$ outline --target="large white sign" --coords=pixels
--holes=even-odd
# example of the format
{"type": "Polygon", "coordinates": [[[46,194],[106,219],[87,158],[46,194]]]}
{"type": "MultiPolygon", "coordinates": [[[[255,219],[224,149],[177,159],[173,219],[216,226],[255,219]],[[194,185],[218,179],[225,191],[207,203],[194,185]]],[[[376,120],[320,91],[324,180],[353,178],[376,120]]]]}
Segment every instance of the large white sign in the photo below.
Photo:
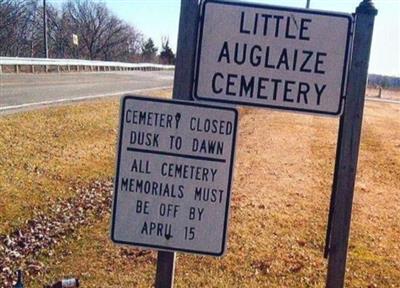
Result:
{"type": "Polygon", "coordinates": [[[339,115],[342,110],[345,93],[346,77],[352,22],[352,16],[347,14],[234,2],[223,2],[211,0],[205,0],[202,9],[202,20],[197,58],[197,64],[194,96],[200,100],[293,110],[320,114],[339,115]]]}
{"type": "Polygon", "coordinates": [[[237,119],[237,111],[230,108],[223,108],[186,102],[127,96],[122,99],[120,130],[117,157],[117,166],[113,204],[111,237],[114,242],[164,250],[188,252],[219,256],[223,254],[225,248],[232,175],[237,119]]]}

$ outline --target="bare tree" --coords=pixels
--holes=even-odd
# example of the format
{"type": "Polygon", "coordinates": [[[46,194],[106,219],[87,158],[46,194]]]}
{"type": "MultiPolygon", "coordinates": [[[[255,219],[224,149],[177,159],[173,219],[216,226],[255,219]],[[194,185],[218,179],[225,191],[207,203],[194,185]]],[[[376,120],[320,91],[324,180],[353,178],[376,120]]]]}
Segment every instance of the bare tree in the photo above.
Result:
{"type": "Polygon", "coordinates": [[[162,42],[162,49],[160,53],[160,60],[162,64],[175,64],[175,55],[169,45],[169,39],[167,36],[163,36],[161,40],[162,42]]]}
{"type": "Polygon", "coordinates": [[[118,60],[127,59],[132,45],[137,46],[135,43],[140,40],[140,35],[135,28],[127,24],[123,21],[119,19],[111,13],[104,3],[99,2],[95,2],[91,0],[69,0],[65,5],[65,11],[70,21],[70,30],[79,36],[81,40],[79,51],[89,59],[118,60]]]}
{"type": "Polygon", "coordinates": [[[0,0],[0,55],[7,56],[29,56],[30,38],[31,25],[37,8],[37,0],[31,0],[25,1],[19,0],[0,0]]]}
{"type": "MultiPolygon", "coordinates": [[[[47,4],[49,51],[50,57],[65,58],[77,57],[91,59],[132,61],[139,52],[143,37],[136,28],[113,15],[104,3],[87,0],[66,0],[61,9],[57,9],[50,4],[47,4]],[[79,47],[72,44],[72,34],[79,36],[79,47]]],[[[16,56],[43,57],[43,8],[39,0],[0,0],[0,56],[16,56]]]]}

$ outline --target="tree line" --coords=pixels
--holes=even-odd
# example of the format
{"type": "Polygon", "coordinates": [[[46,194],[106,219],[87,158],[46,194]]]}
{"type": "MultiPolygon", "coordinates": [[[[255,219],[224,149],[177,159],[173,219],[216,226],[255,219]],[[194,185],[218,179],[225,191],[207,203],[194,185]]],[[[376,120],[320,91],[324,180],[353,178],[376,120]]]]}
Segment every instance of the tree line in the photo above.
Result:
{"type": "Polygon", "coordinates": [[[373,74],[369,74],[368,80],[368,84],[373,87],[380,87],[386,89],[399,89],[400,87],[400,77],[388,76],[373,74]]]}
{"type": "MultiPolygon", "coordinates": [[[[168,37],[163,37],[161,50],[158,56],[158,49],[151,38],[145,39],[143,34],[136,28],[113,14],[105,3],[88,0],[65,0],[59,7],[55,7],[49,3],[46,4],[48,51],[50,58],[74,58],[94,60],[136,62],[160,62],[164,64],[174,64],[175,56],[169,45],[168,37]]],[[[44,27],[43,20],[44,12],[42,0],[0,0],[0,56],[21,57],[45,57],[44,38],[44,27]]]]}

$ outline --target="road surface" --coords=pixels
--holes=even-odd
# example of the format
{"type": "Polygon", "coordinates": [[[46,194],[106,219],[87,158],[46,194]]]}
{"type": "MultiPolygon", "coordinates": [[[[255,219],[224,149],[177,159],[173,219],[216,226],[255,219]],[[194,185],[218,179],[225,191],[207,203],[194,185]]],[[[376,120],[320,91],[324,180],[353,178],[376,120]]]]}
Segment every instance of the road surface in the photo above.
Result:
{"type": "Polygon", "coordinates": [[[174,71],[151,71],[147,72],[139,71],[131,71],[127,72],[74,73],[24,74],[0,74],[0,112],[4,112],[17,111],[21,109],[31,108],[58,103],[108,96],[119,96],[123,94],[162,88],[172,87],[173,81],[174,71]]]}

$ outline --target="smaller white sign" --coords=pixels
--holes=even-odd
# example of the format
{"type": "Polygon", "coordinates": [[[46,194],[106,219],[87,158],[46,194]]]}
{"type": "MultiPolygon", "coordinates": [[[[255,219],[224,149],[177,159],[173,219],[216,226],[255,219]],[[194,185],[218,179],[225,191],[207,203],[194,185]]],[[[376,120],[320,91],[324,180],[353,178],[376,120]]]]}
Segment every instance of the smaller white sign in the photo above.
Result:
{"type": "Polygon", "coordinates": [[[79,40],[78,35],[74,34],[72,34],[72,41],[74,45],[78,46],[79,44],[79,40]]]}
{"type": "Polygon", "coordinates": [[[208,255],[221,256],[225,250],[232,178],[233,162],[237,122],[237,110],[187,102],[130,96],[125,96],[122,100],[114,195],[113,200],[111,235],[113,242],[163,250],[196,253],[208,255]]]}

